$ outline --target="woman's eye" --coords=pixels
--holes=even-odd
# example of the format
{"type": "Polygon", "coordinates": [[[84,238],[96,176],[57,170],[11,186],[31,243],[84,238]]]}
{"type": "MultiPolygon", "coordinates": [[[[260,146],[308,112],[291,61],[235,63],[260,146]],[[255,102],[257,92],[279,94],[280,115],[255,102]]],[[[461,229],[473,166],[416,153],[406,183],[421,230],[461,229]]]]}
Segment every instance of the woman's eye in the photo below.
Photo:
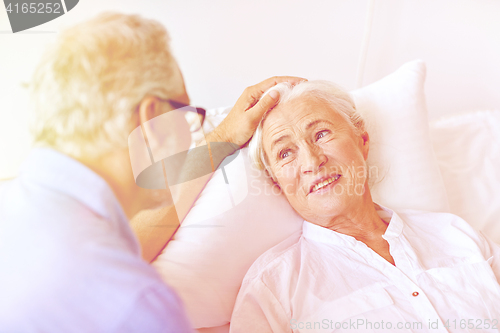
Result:
{"type": "Polygon", "coordinates": [[[290,155],[290,151],[288,150],[280,152],[280,158],[283,159],[289,156],[290,155]]]}
{"type": "Polygon", "coordinates": [[[328,131],[326,130],[322,131],[321,131],[316,134],[316,141],[322,138],[328,134],[328,131]]]}

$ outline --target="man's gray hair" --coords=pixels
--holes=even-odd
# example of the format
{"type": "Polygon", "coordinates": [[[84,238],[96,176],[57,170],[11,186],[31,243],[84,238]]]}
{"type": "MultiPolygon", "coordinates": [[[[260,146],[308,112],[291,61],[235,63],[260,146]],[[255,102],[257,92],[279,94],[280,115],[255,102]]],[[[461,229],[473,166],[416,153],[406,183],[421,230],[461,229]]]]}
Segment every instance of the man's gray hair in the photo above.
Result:
{"type": "Polygon", "coordinates": [[[90,156],[97,157],[115,149],[127,147],[127,138],[131,131],[131,121],[134,110],[146,95],[151,95],[166,98],[183,92],[182,76],[169,47],[169,37],[164,27],[158,22],[135,15],[128,15],[116,13],[106,13],[61,32],[54,45],[48,49],[35,72],[31,86],[34,111],[31,118],[30,129],[36,145],[51,147],[74,157],[90,156]]]}
{"type": "MultiPolygon", "coordinates": [[[[317,80],[302,82],[294,86],[287,82],[278,84],[267,91],[264,95],[268,93],[272,90],[278,91],[280,95],[277,105],[283,105],[292,100],[307,96],[311,96],[324,102],[341,115],[351,125],[358,135],[365,131],[365,123],[362,117],[356,111],[355,104],[349,93],[337,85],[328,81],[317,80]]],[[[272,110],[264,115],[258,127],[249,144],[249,155],[253,163],[257,168],[266,170],[275,182],[276,180],[269,166],[268,160],[263,148],[262,138],[263,134],[262,131],[263,125],[268,113],[273,111],[272,110]]]]}

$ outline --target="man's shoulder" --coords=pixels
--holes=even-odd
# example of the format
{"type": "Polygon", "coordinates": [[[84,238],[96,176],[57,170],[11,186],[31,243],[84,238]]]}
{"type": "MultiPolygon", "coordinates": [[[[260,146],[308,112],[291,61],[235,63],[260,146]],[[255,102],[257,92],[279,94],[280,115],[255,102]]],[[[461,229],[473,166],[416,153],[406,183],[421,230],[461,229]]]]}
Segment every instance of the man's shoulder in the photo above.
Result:
{"type": "Polygon", "coordinates": [[[63,317],[74,318],[78,323],[78,318],[94,318],[99,312],[108,313],[118,321],[120,313],[124,313],[147,290],[156,290],[159,294],[167,292],[161,278],[149,264],[143,261],[133,243],[132,232],[124,232],[122,228],[127,228],[128,224],[119,225],[122,221],[107,220],[70,196],[60,192],[16,179],[5,184],[0,189],[0,205],[0,232],[3,236],[0,260],[8,274],[0,277],[0,285],[9,286],[6,290],[0,287],[1,292],[0,309],[8,304],[13,315],[28,316],[27,309],[33,309],[56,322],[63,317]],[[64,304],[64,309],[54,310],[64,304]]]}
{"type": "Polygon", "coordinates": [[[76,200],[59,192],[44,188],[40,188],[32,184],[25,184],[19,178],[0,188],[0,231],[6,238],[2,245],[8,249],[12,260],[15,258],[18,262],[30,262],[31,258],[36,257],[39,264],[44,264],[48,268],[53,265],[60,268],[68,267],[68,258],[75,259],[86,255],[85,247],[92,248],[95,244],[105,240],[104,235],[112,236],[110,223],[100,216],[94,213],[76,200]]]}
{"type": "Polygon", "coordinates": [[[117,332],[192,332],[192,328],[188,319],[181,300],[173,290],[168,286],[162,283],[157,283],[143,289],[133,303],[131,303],[129,309],[123,313],[122,319],[119,324],[117,332]]]}
{"type": "Polygon", "coordinates": [[[81,214],[86,210],[84,206],[74,198],[56,189],[39,184],[23,177],[17,177],[17,178],[0,183],[0,215],[6,217],[19,219],[23,218],[36,217],[37,220],[43,218],[48,215],[64,215],[71,214],[76,211],[81,214]]]}

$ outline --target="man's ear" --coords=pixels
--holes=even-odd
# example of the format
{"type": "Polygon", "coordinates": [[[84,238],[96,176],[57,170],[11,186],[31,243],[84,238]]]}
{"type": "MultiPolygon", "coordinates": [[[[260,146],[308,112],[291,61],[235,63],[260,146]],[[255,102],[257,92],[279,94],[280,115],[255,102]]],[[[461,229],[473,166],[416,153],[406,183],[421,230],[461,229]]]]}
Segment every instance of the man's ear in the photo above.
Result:
{"type": "Polygon", "coordinates": [[[161,103],[159,99],[153,96],[147,96],[143,98],[138,107],[138,113],[140,125],[142,125],[146,122],[160,115],[161,113],[161,103]]]}
{"type": "Polygon", "coordinates": [[[362,150],[365,161],[367,160],[368,156],[370,140],[368,132],[364,131],[361,135],[362,145],[362,150]]]}

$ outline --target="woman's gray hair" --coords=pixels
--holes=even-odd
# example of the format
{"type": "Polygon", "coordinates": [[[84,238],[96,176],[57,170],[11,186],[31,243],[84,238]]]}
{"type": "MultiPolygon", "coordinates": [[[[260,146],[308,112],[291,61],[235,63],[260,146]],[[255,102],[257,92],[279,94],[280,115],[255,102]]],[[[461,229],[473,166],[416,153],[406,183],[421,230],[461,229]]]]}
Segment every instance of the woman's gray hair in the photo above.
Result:
{"type": "Polygon", "coordinates": [[[31,117],[30,131],[37,146],[48,146],[74,157],[91,156],[100,156],[115,149],[127,147],[128,137],[131,131],[131,121],[134,110],[146,95],[168,98],[183,91],[182,76],[169,47],[169,37],[166,30],[159,22],[138,16],[115,13],[104,13],[88,21],[81,23],[62,32],[55,43],[45,54],[34,75],[31,87],[34,106],[34,112],[31,117]]]}
{"type": "MultiPolygon", "coordinates": [[[[277,105],[282,105],[295,99],[307,96],[311,96],[324,102],[341,115],[351,125],[358,135],[365,131],[365,123],[362,117],[356,111],[355,104],[350,94],[339,86],[328,81],[316,80],[314,81],[306,81],[293,85],[287,82],[278,84],[267,91],[264,95],[273,90],[279,91],[279,99],[277,105]]],[[[273,111],[268,111],[263,117],[258,127],[249,144],[249,155],[251,160],[256,167],[262,170],[266,170],[274,181],[276,180],[269,166],[268,160],[263,148],[262,138],[263,134],[262,131],[263,125],[268,113],[273,111]]]]}

